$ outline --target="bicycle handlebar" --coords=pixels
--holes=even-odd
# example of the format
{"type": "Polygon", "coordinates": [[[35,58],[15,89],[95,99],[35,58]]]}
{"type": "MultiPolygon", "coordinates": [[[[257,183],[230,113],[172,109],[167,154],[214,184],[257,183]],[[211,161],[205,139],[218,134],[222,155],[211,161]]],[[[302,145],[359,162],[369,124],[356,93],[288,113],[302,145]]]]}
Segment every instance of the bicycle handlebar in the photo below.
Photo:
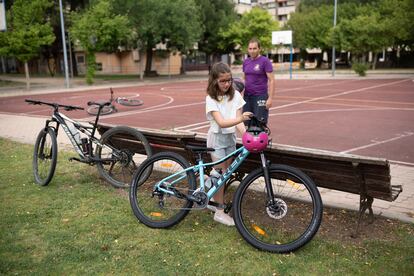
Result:
{"type": "Polygon", "coordinates": [[[270,135],[271,132],[269,128],[262,117],[262,119],[257,118],[254,114],[253,114],[249,121],[247,131],[250,132],[259,132],[263,131],[270,135]]]}
{"type": "Polygon", "coordinates": [[[27,104],[39,105],[43,105],[41,104],[47,105],[53,107],[56,111],[60,107],[64,108],[66,111],[79,110],[84,110],[84,108],[75,106],[68,105],[64,105],[56,103],[44,102],[35,100],[25,99],[25,102],[29,103],[27,104]]]}

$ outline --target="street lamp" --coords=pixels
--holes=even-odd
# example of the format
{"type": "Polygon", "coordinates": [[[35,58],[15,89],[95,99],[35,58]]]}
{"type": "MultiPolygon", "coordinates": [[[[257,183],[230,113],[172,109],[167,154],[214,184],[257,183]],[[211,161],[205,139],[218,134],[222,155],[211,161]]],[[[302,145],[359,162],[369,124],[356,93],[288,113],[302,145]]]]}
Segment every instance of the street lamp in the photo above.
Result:
{"type": "Polygon", "coordinates": [[[62,6],[62,2],[63,1],[59,0],[60,12],[61,27],[62,39],[63,48],[64,60],[64,64],[65,80],[65,84],[66,88],[69,88],[70,86],[69,81],[68,68],[67,55],[66,42],[65,33],[64,22],[62,6]]]}
{"type": "MultiPolygon", "coordinates": [[[[335,76],[335,67],[336,63],[335,48],[335,43],[333,44],[332,53],[332,76],[335,76]]],[[[335,29],[337,18],[337,0],[334,0],[334,16],[333,25],[334,29],[335,29]]]]}

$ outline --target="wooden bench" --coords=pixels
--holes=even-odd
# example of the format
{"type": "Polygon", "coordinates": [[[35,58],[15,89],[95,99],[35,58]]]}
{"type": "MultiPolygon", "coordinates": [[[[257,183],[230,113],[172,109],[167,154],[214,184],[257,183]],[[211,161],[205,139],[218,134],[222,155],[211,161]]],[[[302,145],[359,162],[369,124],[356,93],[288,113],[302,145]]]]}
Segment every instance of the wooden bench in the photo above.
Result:
{"type": "MultiPolygon", "coordinates": [[[[277,163],[289,165],[300,169],[310,176],[319,187],[356,194],[360,195],[359,215],[356,233],[358,233],[360,224],[364,214],[369,211],[368,217],[371,223],[373,220],[373,215],[372,204],[375,198],[387,201],[394,201],[402,191],[401,185],[391,185],[390,166],[388,160],[380,158],[375,158],[346,154],[341,154],[333,152],[275,144],[272,144],[265,152],[268,159],[273,163],[277,163]]],[[[193,154],[184,148],[188,145],[206,146],[206,139],[193,133],[164,131],[140,128],[139,130],[145,135],[152,147],[154,153],[164,151],[172,151],[181,154],[193,163],[195,162],[193,154]]],[[[251,154],[239,168],[235,178],[241,180],[241,176],[260,166],[260,158],[255,154],[251,154]]],[[[98,131],[102,134],[112,126],[108,125],[100,125],[98,131]]],[[[126,147],[132,146],[133,142],[125,139],[126,147]]]]}

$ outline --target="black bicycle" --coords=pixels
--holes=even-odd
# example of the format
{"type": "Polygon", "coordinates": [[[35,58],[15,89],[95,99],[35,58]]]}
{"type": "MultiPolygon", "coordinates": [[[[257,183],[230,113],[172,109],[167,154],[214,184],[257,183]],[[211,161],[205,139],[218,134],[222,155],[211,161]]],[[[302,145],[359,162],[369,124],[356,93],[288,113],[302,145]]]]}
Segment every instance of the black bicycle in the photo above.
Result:
{"type": "Polygon", "coordinates": [[[138,94],[132,97],[114,97],[114,92],[112,88],[110,88],[110,98],[108,102],[111,104],[107,105],[105,105],[100,111],[98,106],[91,106],[87,109],[87,113],[91,115],[97,115],[99,111],[101,115],[105,115],[117,112],[118,111],[114,104],[113,105],[114,102],[125,106],[139,106],[143,104],[143,100],[136,98],[140,95],[138,94]]]}
{"type": "Polygon", "coordinates": [[[35,105],[46,105],[53,108],[53,113],[50,119],[46,120],[46,125],[39,133],[35,143],[33,159],[33,170],[36,183],[43,186],[48,185],[54,174],[57,161],[57,137],[60,125],[68,137],[75,150],[79,155],[79,158],[74,157],[69,159],[71,161],[77,161],[92,165],[96,164],[100,175],[115,187],[121,188],[129,186],[134,172],[144,160],[152,155],[152,150],[149,143],[143,134],[135,129],[125,126],[120,126],[112,128],[104,133],[99,140],[95,135],[101,110],[112,103],[108,102],[104,103],[88,102],[88,106],[98,106],[98,111],[95,121],[88,124],[79,122],[68,117],[64,114],[58,111],[62,107],[65,111],[84,110],[84,108],[75,106],[25,99],[27,103],[35,105]],[[125,140],[134,141],[134,147],[126,146],[125,140]]]}

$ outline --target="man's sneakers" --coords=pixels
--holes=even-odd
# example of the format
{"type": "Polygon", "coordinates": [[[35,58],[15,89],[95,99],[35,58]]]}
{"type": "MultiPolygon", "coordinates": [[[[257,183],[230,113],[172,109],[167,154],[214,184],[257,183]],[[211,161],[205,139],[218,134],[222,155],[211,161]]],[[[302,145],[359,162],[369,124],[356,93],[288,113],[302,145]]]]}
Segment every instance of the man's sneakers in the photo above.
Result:
{"type": "Polygon", "coordinates": [[[214,215],[214,219],[215,221],[223,224],[229,226],[234,226],[235,224],[233,218],[224,212],[225,211],[221,209],[217,209],[214,215]]]}

